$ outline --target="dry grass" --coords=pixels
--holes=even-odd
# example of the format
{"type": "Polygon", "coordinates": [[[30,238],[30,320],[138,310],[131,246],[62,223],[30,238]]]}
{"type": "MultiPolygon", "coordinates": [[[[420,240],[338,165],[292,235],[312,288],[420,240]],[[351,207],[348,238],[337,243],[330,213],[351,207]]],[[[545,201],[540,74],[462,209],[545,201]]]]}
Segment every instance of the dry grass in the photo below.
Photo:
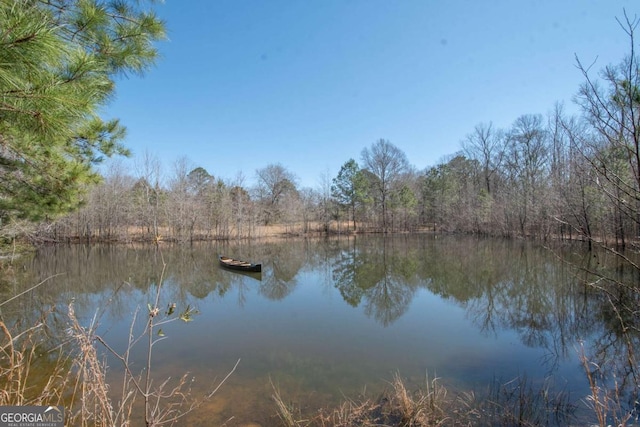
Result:
{"type": "Polygon", "coordinates": [[[390,388],[377,398],[373,399],[363,396],[357,400],[347,399],[336,409],[322,411],[311,418],[300,419],[301,414],[293,403],[285,403],[276,387],[272,385],[274,392],[273,396],[280,419],[285,427],[317,426],[322,427],[357,427],[392,426],[414,427],[443,425],[449,418],[447,414],[452,403],[448,397],[447,391],[440,383],[439,379],[426,380],[425,387],[413,392],[409,391],[401,377],[396,374],[390,384],[390,388]]]}
{"type": "Polygon", "coordinates": [[[423,386],[414,391],[408,389],[404,380],[396,374],[386,390],[378,397],[373,399],[363,396],[358,400],[346,399],[338,408],[323,411],[310,418],[304,418],[294,404],[284,402],[279,391],[274,387],[274,399],[281,420],[286,427],[381,427],[472,426],[514,426],[565,425],[570,423],[569,419],[572,408],[568,403],[566,394],[562,393],[554,394],[544,387],[540,390],[534,390],[526,385],[526,380],[515,380],[498,386],[479,397],[472,391],[462,392],[455,395],[449,392],[437,377],[430,380],[428,375],[423,386]]]}
{"type": "MultiPolygon", "coordinates": [[[[60,405],[66,408],[66,425],[91,426],[126,426],[139,424],[142,417],[148,426],[174,425],[214,395],[236,367],[206,396],[195,397],[191,394],[189,377],[185,375],[171,383],[167,380],[156,385],[149,377],[150,365],[137,374],[129,369],[128,352],[143,337],[133,337],[133,319],[128,348],[120,355],[96,334],[97,320],[85,327],[79,324],[72,303],[68,308],[67,341],[53,350],[45,348],[47,312],[33,327],[17,332],[0,320],[0,405],[60,405]],[[115,395],[106,382],[107,367],[96,345],[102,345],[120,361],[124,374],[121,388],[115,395]]],[[[397,373],[382,394],[374,399],[363,395],[356,399],[345,399],[337,408],[325,409],[313,414],[303,414],[294,401],[286,401],[272,382],[273,398],[281,424],[287,427],[346,427],[401,426],[405,427],[490,425],[495,426],[509,426],[566,425],[572,423],[573,407],[565,393],[551,393],[552,384],[544,384],[535,388],[521,378],[492,385],[487,393],[479,396],[474,392],[451,393],[438,378],[426,379],[417,390],[411,390],[397,373]]],[[[605,427],[612,422],[621,426],[629,425],[632,416],[621,405],[622,397],[619,389],[606,390],[599,375],[600,367],[588,361],[582,348],[581,358],[592,393],[583,400],[595,417],[597,425],[605,427]]],[[[173,318],[183,318],[191,313],[189,307],[181,313],[174,312],[175,305],[170,304],[163,316],[157,299],[147,314],[145,333],[149,351],[160,340],[152,330],[173,318]]]]}
{"type": "Polygon", "coordinates": [[[69,308],[70,326],[68,332],[77,347],[73,360],[73,370],[75,379],[69,404],[72,409],[68,418],[71,424],[85,426],[95,425],[100,426],[109,426],[126,425],[119,412],[115,411],[109,395],[109,389],[106,379],[106,364],[100,360],[94,342],[92,328],[85,328],[80,325],[75,315],[74,307],[70,303],[69,308]]]}
{"type": "Polygon", "coordinates": [[[3,321],[0,321],[0,331],[2,335],[0,341],[0,406],[47,405],[62,405],[65,397],[63,391],[70,375],[70,366],[69,359],[59,350],[53,354],[43,354],[43,349],[39,343],[45,324],[40,323],[20,333],[12,333],[3,321]],[[37,373],[43,369],[48,370],[48,375],[44,378],[37,373]]]}
{"type": "Polygon", "coordinates": [[[597,419],[597,425],[600,427],[606,427],[613,424],[622,427],[630,425],[637,425],[637,417],[634,421],[632,414],[628,408],[624,408],[621,402],[624,400],[617,380],[614,378],[614,386],[612,390],[606,388],[601,385],[600,376],[601,367],[595,363],[588,360],[584,348],[581,344],[580,349],[579,357],[589,383],[591,394],[584,399],[585,404],[595,415],[597,419]]]}
{"type": "MultiPolygon", "coordinates": [[[[106,380],[107,368],[95,346],[101,341],[95,334],[93,324],[83,327],[79,324],[71,304],[69,308],[68,342],[48,353],[41,346],[44,323],[39,324],[19,334],[13,333],[0,321],[0,405],[63,405],[66,409],[66,425],[91,426],[125,426],[141,424],[141,414],[150,414],[144,423],[149,426],[178,425],[183,417],[211,398],[232,372],[207,396],[195,398],[190,392],[188,377],[184,376],[171,385],[166,381],[146,388],[143,374],[134,375],[129,369],[123,357],[124,380],[116,402],[106,380]],[[42,376],[43,369],[50,375],[42,376]]],[[[550,393],[551,384],[535,389],[522,378],[491,386],[488,392],[479,396],[472,392],[453,393],[444,386],[439,378],[426,379],[418,390],[410,390],[400,375],[396,374],[381,395],[372,399],[364,394],[356,399],[346,398],[337,408],[321,410],[312,414],[304,414],[294,401],[286,400],[272,382],[272,396],[281,425],[288,427],[355,427],[393,426],[412,427],[437,426],[524,426],[577,424],[571,419],[571,406],[565,393],[550,393]]],[[[620,411],[620,396],[612,395],[599,386],[591,369],[598,368],[582,357],[593,394],[584,399],[600,426],[609,425],[612,419],[619,426],[629,425],[630,416],[620,411]]]]}
{"type": "Polygon", "coordinates": [[[391,408],[395,409],[396,416],[400,418],[400,425],[407,426],[426,426],[441,425],[447,418],[445,408],[451,404],[447,400],[447,390],[439,382],[437,377],[431,380],[427,377],[425,383],[425,389],[420,389],[412,393],[408,391],[401,377],[397,373],[392,382],[393,389],[390,398],[391,408]]]}
{"type": "MultiPolygon", "coordinates": [[[[238,364],[205,396],[193,396],[190,388],[191,378],[186,374],[172,382],[168,379],[156,385],[147,375],[150,369],[146,365],[143,373],[134,374],[129,367],[127,357],[122,357],[124,377],[118,400],[107,383],[107,366],[96,345],[104,344],[108,351],[113,351],[103,339],[95,334],[97,323],[95,317],[89,326],[83,327],[75,316],[74,307],[72,303],[68,307],[68,319],[67,340],[52,351],[43,348],[42,343],[46,338],[44,321],[20,333],[13,332],[0,320],[0,406],[22,406],[26,405],[45,406],[52,405],[65,407],[65,425],[110,427],[137,425],[143,421],[146,426],[174,425],[213,396],[235,370],[238,364]]],[[[125,352],[127,356],[134,341],[125,352]]],[[[158,341],[151,339],[151,346],[158,341]]],[[[148,327],[145,335],[153,329],[148,327]]],[[[179,315],[184,316],[188,310],[179,315]]]]}

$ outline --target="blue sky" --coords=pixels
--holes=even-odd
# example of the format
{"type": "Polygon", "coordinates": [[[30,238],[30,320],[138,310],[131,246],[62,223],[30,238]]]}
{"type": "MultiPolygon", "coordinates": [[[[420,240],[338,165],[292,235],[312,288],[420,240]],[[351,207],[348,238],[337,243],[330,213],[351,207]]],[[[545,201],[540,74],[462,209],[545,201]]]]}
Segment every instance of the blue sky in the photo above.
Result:
{"type": "Polygon", "coordinates": [[[182,158],[229,182],[242,173],[245,185],[253,185],[256,170],[278,162],[297,176],[299,187],[319,188],[323,176],[333,178],[350,157],[360,162],[361,151],[383,137],[404,151],[413,167],[422,171],[461,149],[460,141],[479,123],[492,121],[496,127],[507,128],[522,114],[545,114],[562,101],[568,111],[577,111],[571,101],[583,79],[576,67],[575,55],[596,70],[620,61],[629,51],[629,40],[614,18],[623,18],[623,7],[632,18],[640,9],[633,0],[309,0],[167,0],[155,8],[167,25],[169,40],[158,45],[162,58],[142,79],[135,76],[118,81],[117,94],[106,110],[107,117],[118,117],[129,130],[125,144],[133,151],[132,166],[147,152],[160,159],[165,175],[171,175],[175,161],[182,158]]]}

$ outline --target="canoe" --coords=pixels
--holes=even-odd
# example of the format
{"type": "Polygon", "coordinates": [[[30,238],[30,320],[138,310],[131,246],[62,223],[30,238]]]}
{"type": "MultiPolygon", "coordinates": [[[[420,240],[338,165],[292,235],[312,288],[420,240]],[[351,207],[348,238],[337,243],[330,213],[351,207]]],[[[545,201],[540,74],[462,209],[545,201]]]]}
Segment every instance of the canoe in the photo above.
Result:
{"type": "Polygon", "coordinates": [[[252,272],[261,272],[261,264],[255,264],[248,262],[235,259],[223,256],[219,256],[220,265],[226,268],[239,271],[252,272]]]}

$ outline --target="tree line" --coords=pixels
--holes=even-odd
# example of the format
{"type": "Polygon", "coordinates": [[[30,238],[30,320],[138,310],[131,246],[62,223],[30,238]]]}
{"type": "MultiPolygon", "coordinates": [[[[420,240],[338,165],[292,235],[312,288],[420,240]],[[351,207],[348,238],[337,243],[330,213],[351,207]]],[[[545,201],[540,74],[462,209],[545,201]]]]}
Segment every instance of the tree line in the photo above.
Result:
{"type": "Polygon", "coordinates": [[[243,178],[225,179],[179,158],[168,174],[151,154],[143,156],[134,175],[115,164],[100,177],[94,166],[105,157],[128,153],[121,141],[126,132],[118,121],[102,121],[97,112],[113,93],[116,75],[145,72],[158,55],[153,44],[164,37],[164,25],[142,3],[37,1],[0,3],[0,60],[13,66],[0,72],[0,233],[4,239],[23,234],[40,241],[164,239],[177,240],[247,238],[265,234],[266,227],[278,227],[283,233],[408,232],[427,230],[542,239],[559,237],[626,246],[640,234],[640,81],[634,36],[638,20],[619,20],[630,41],[629,55],[618,64],[607,66],[596,75],[576,58],[577,68],[585,77],[573,100],[581,108],[578,115],[568,115],[560,103],[547,114],[523,114],[504,130],[489,122],[477,124],[461,142],[461,150],[436,165],[422,169],[412,166],[403,151],[387,139],[380,139],[362,150],[360,159],[346,159],[335,177],[325,176],[318,188],[300,188],[295,175],[279,162],[256,171],[256,185],[246,186],[243,178]]]}
{"type": "Polygon", "coordinates": [[[634,32],[638,22],[627,20],[621,23],[631,42],[630,54],[618,64],[608,66],[595,75],[577,59],[577,65],[585,80],[578,89],[574,101],[580,108],[580,114],[568,115],[561,104],[556,104],[548,114],[525,114],[516,118],[510,127],[501,130],[490,122],[477,124],[461,142],[461,150],[434,166],[421,170],[412,165],[403,151],[388,140],[380,139],[362,150],[360,159],[347,159],[334,177],[324,177],[318,188],[300,188],[293,173],[281,164],[270,164],[256,171],[256,186],[244,186],[242,177],[231,181],[214,176],[201,167],[191,167],[186,159],[177,160],[169,177],[162,180],[159,162],[150,155],[145,155],[137,175],[130,175],[116,167],[107,172],[102,183],[90,190],[85,206],[77,212],[41,226],[35,234],[38,238],[131,239],[135,238],[179,240],[245,238],[264,234],[265,227],[278,226],[283,233],[380,232],[410,232],[428,230],[538,239],[560,238],[602,242],[623,247],[635,241],[640,232],[640,74],[634,50],[634,32]]]}

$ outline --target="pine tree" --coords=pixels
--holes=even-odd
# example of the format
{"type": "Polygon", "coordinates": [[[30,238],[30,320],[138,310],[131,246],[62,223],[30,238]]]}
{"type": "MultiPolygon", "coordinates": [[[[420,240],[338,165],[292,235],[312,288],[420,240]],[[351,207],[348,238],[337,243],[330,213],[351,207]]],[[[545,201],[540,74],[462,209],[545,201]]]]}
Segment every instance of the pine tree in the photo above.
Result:
{"type": "Polygon", "coordinates": [[[357,228],[356,219],[356,208],[358,204],[363,203],[366,199],[367,185],[366,178],[355,159],[349,159],[341,168],[337,176],[332,180],[331,192],[332,196],[340,205],[348,208],[351,212],[353,227],[355,232],[357,228]]]}
{"type": "Polygon", "coordinates": [[[100,178],[94,166],[106,156],[129,153],[121,143],[126,129],[116,120],[103,121],[98,112],[114,94],[116,77],[130,74],[141,74],[153,64],[157,57],[155,42],[164,38],[164,24],[153,12],[143,10],[142,2],[133,0],[0,0],[0,226],[14,219],[39,220],[71,211],[82,203],[86,189],[100,178]]]}

